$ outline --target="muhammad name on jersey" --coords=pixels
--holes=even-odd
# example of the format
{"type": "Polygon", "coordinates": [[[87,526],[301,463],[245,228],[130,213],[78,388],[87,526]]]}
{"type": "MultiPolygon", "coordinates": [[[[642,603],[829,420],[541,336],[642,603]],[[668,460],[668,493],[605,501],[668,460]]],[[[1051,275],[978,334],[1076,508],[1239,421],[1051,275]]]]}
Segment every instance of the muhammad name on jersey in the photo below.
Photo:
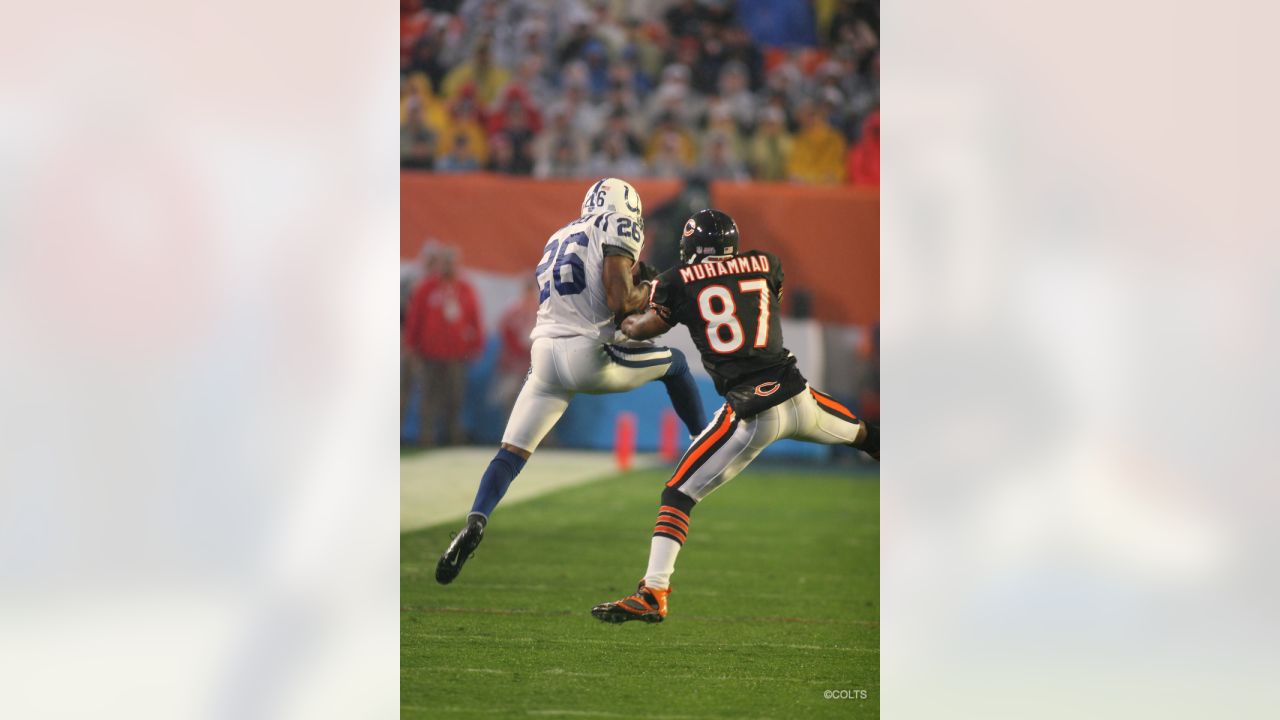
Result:
{"type": "Polygon", "coordinates": [[[683,282],[688,283],[713,277],[749,272],[770,273],[770,266],[769,257],[762,255],[750,255],[709,263],[702,263],[678,268],[683,282]]]}

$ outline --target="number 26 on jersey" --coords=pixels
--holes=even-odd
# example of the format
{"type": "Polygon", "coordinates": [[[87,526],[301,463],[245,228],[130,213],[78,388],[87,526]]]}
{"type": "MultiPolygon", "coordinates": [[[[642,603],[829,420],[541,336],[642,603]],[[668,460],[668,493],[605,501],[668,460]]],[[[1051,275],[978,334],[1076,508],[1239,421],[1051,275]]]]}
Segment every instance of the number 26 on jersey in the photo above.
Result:
{"type": "Polygon", "coordinates": [[[550,296],[552,284],[560,296],[577,295],[586,288],[586,277],[584,259],[572,248],[588,246],[589,239],[585,233],[577,232],[562,240],[552,238],[545,247],[542,260],[535,269],[535,276],[540,287],[539,304],[546,301],[550,296]],[[571,268],[570,278],[565,280],[563,271],[565,267],[571,268]]]}

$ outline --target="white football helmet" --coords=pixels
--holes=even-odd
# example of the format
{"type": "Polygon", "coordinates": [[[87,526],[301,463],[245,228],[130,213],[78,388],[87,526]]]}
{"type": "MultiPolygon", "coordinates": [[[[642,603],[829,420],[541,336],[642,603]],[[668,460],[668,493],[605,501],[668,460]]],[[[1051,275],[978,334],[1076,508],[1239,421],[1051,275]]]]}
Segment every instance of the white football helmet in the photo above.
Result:
{"type": "Polygon", "coordinates": [[[588,190],[582,204],[581,211],[583,216],[600,212],[615,212],[637,218],[642,217],[642,204],[638,191],[627,182],[617,178],[605,178],[594,183],[588,190]]]}

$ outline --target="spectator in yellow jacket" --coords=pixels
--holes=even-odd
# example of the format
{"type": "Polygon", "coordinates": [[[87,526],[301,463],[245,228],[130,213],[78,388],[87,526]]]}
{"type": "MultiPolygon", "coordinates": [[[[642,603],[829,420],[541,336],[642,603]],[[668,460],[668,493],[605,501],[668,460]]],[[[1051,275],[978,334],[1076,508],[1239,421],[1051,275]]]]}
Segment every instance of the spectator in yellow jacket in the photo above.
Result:
{"type": "Polygon", "coordinates": [[[489,42],[486,37],[478,42],[471,59],[454,67],[446,76],[443,83],[443,95],[450,100],[457,98],[463,87],[473,83],[476,89],[479,102],[485,107],[491,106],[499,96],[500,91],[507,85],[510,79],[510,73],[505,69],[493,63],[489,42]]]}
{"type": "Polygon", "coordinates": [[[400,121],[402,128],[410,124],[411,119],[416,115],[433,133],[439,133],[448,123],[448,110],[444,103],[437,98],[432,90],[431,83],[423,72],[413,72],[401,83],[401,98],[400,121]]]}
{"type": "Polygon", "coordinates": [[[840,133],[830,126],[826,119],[813,103],[809,102],[802,105],[798,112],[801,128],[794,138],[787,167],[788,175],[792,181],[808,184],[837,184],[843,182],[845,170],[846,143],[840,133]]]}
{"type": "Polygon", "coordinates": [[[459,146],[458,136],[462,135],[467,136],[463,143],[468,152],[475,155],[479,164],[483,166],[488,161],[487,138],[479,109],[476,105],[474,86],[467,85],[462,88],[458,97],[449,105],[446,122],[439,132],[438,152],[442,155],[459,146]]]}
{"type": "Polygon", "coordinates": [[[695,145],[692,136],[685,128],[681,127],[675,115],[670,113],[663,113],[659,118],[647,141],[645,155],[646,161],[652,164],[658,161],[659,157],[676,160],[682,166],[691,167],[695,160],[695,145]]]}
{"type": "Polygon", "coordinates": [[[755,179],[765,181],[785,181],[788,177],[788,164],[791,152],[792,139],[786,128],[784,111],[777,107],[769,106],[762,111],[760,123],[751,139],[748,155],[749,163],[754,173],[755,179]]]}

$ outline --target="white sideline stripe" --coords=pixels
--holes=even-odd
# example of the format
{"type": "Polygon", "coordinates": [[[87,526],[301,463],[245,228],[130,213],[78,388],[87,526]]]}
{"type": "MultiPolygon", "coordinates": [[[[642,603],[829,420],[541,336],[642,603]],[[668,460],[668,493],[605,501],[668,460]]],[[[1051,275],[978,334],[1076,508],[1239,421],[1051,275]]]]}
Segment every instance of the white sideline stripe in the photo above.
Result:
{"type": "MultiPolygon", "coordinates": [[[[597,644],[627,647],[653,647],[653,642],[637,642],[631,643],[614,640],[605,640],[589,638],[558,639],[525,637],[497,637],[478,635],[456,635],[434,634],[415,636],[423,638],[437,640],[471,640],[492,643],[546,643],[550,642],[576,644],[597,644]]],[[[792,644],[761,642],[751,642],[741,645],[747,647],[756,647],[790,649],[794,650],[844,652],[867,654],[879,654],[879,648],[871,648],[836,646],[825,646],[806,644],[792,644]]],[[[662,647],[708,648],[709,643],[675,642],[663,640],[662,647]]],[[[738,645],[724,644],[720,647],[738,647],[738,645]]]]}
{"type": "MultiPolygon", "coordinates": [[[[402,458],[400,468],[401,491],[400,502],[400,531],[404,533],[454,520],[461,523],[471,506],[480,478],[497,451],[497,446],[436,449],[402,458]]],[[[499,511],[513,503],[527,500],[557,489],[584,484],[619,472],[612,453],[601,451],[542,449],[535,452],[503,498],[499,511]]],[[[639,454],[634,457],[632,470],[663,466],[660,459],[653,454],[639,454]]]]}

